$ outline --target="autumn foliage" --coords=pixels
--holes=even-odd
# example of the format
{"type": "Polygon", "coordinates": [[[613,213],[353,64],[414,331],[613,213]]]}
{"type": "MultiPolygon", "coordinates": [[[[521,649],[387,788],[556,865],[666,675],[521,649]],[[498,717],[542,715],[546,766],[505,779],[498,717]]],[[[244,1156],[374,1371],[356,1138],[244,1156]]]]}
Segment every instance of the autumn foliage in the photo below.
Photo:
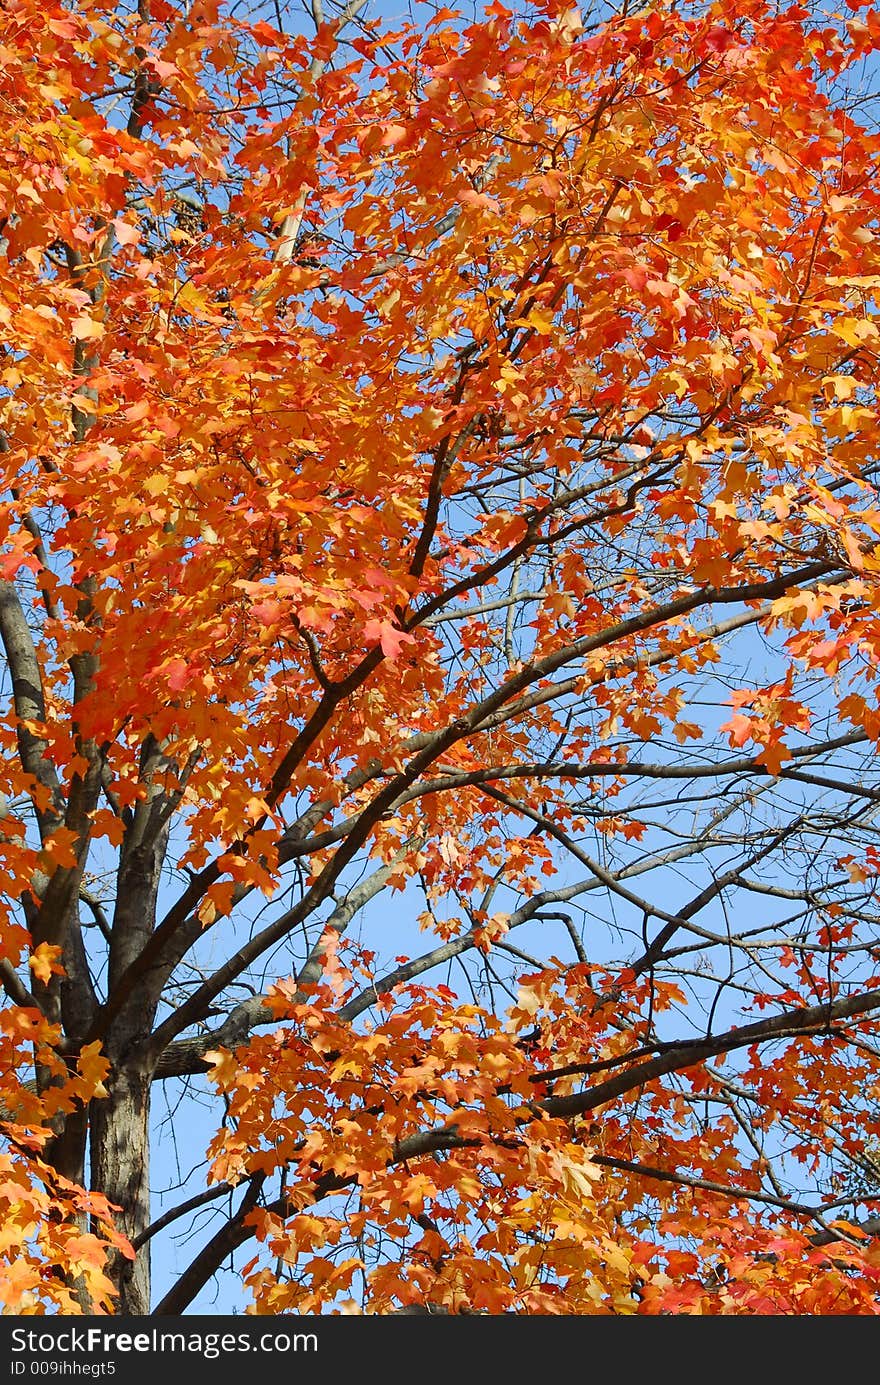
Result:
{"type": "Polygon", "coordinates": [[[478,16],[425,4],[411,21],[383,20],[359,3],[302,9],[169,0],[3,0],[0,30],[0,638],[6,658],[0,756],[0,1299],[10,1313],[183,1313],[230,1263],[244,1304],[259,1313],[438,1311],[500,1314],[876,1314],[880,1305],[880,957],[877,950],[880,526],[877,491],[880,150],[872,104],[880,9],[652,1],[580,10],[567,0],[492,1],[478,16]],[[217,1113],[201,1165],[178,1198],[153,1199],[169,1144],[209,1099],[217,1113]],[[194,1226],[186,1267],[150,1280],[151,1247],[194,1226]]]}

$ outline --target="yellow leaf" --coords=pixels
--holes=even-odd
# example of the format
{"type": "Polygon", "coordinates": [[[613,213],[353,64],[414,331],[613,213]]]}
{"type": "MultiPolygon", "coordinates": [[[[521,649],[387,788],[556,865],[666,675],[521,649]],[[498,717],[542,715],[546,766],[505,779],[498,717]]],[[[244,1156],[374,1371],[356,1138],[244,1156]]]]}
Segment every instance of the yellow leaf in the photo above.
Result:
{"type": "Polygon", "coordinates": [[[48,984],[52,974],[64,975],[64,969],[59,960],[62,951],[61,947],[43,942],[34,950],[29,960],[29,965],[35,976],[44,985],[48,984]]]}
{"type": "Polygon", "coordinates": [[[104,324],[86,315],[81,315],[73,321],[71,329],[73,337],[78,341],[99,338],[104,335],[104,324]]]}
{"type": "Polygon", "coordinates": [[[875,339],[878,335],[877,326],[872,321],[849,317],[840,319],[832,324],[832,331],[848,345],[854,348],[869,339],[875,339]]]}
{"type": "Polygon", "coordinates": [[[845,400],[850,398],[857,387],[857,381],[853,376],[833,375],[824,378],[822,382],[824,391],[828,400],[832,401],[836,398],[845,400]]]}
{"type": "Polygon", "coordinates": [[[525,326],[542,335],[549,335],[553,329],[553,314],[534,307],[524,318],[516,319],[516,325],[525,326]]]}
{"type": "Polygon", "coordinates": [[[208,1075],[220,1089],[228,1088],[234,1085],[238,1076],[239,1066],[233,1053],[226,1049],[207,1051],[204,1055],[204,1060],[212,1065],[208,1075]]]}
{"type": "Polygon", "coordinates": [[[96,1096],[108,1096],[107,1090],[103,1083],[110,1070],[110,1063],[101,1053],[101,1041],[96,1041],[81,1048],[77,1063],[78,1069],[82,1077],[93,1089],[96,1096]]]}

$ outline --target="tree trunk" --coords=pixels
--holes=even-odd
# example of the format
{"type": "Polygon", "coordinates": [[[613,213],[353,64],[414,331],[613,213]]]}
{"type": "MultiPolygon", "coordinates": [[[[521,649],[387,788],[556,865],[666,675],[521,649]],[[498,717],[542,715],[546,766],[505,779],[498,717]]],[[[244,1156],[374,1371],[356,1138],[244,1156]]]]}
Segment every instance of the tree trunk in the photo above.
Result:
{"type": "MultiPolygon", "coordinates": [[[[113,1213],[116,1227],[131,1240],[141,1234],[150,1223],[149,1160],[148,1132],[150,1100],[150,1078],[146,1072],[120,1067],[113,1075],[108,1098],[92,1103],[91,1133],[91,1187],[105,1194],[118,1209],[113,1213]]],[[[106,1271],[119,1292],[117,1312],[122,1315],[147,1315],[150,1311],[150,1253],[148,1242],[139,1251],[134,1262],[114,1252],[106,1271]]]]}
{"type": "MultiPolygon", "coordinates": [[[[91,1189],[108,1197],[117,1229],[134,1241],[150,1224],[149,1153],[149,1126],[152,1065],[139,1054],[152,1029],[162,982],[153,973],[132,989],[104,1036],[103,1049],[111,1064],[107,1098],[92,1101],[90,1123],[91,1189]]],[[[127,830],[120,859],[108,970],[108,996],[123,983],[126,970],[138,957],[155,927],[158,890],[170,824],[162,821],[166,798],[150,776],[165,769],[165,760],[151,739],[143,754],[143,776],[149,787],[127,830]]],[[[134,1261],[114,1253],[106,1270],[118,1293],[117,1314],[143,1316],[150,1313],[150,1252],[148,1242],[140,1249],[134,1261]]]]}

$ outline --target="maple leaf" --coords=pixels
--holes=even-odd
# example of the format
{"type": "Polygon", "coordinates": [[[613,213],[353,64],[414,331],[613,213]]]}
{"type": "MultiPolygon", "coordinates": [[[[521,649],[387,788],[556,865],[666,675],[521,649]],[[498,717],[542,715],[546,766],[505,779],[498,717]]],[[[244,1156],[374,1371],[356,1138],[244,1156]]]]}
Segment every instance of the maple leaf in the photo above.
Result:
{"type": "Polygon", "coordinates": [[[113,224],[115,235],[120,245],[124,246],[136,244],[140,238],[140,228],[136,225],[121,218],[115,218],[113,224]]]}
{"type": "Polygon", "coordinates": [[[47,986],[53,974],[64,975],[64,968],[60,962],[61,952],[61,947],[43,942],[34,949],[28,961],[29,966],[37,979],[47,986]]]}
{"type": "Polygon", "coordinates": [[[253,614],[261,625],[270,626],[280,623],[284,615],[284,608],[278,600],[271,597],[253,604],[251,608],[253,614]]]}
{"type": "Polygon", "coordinates": [[[220,1086],[234,1087],[239,1074],[234,1054],[227,1050],[210,1050],[205,1053],[205,1062],[210,1065],[209,1076],[220,1086]]]}
{"type": "Polygon", "coordinates": [[[781,765],[792,758],[791,752],[780,739],[772,739],[762,746],[760,751],[756,758],[756,763],[762,764],[774,775],[778,775],[781,765]]]}
{"type": "Polygon", "coordinates": [[[71,325],[71,333],[77,341],[92,340],[102,337],[105,329],[103,323],[87,315],[81,315],[75,319],[71,325]]]}
{"type": "Polygon", "coordinates": [[[708,51],[716,53],[723,53],[736,44],[736,35],[729,29],[721,24],[714,24],[708,30],[703,41],[708,51]]]}
{"type": "Polygon", "coordinates": [[[104,1082],[110,1071],[111,1065],[108,1059],[101,1053],[101,1042],[98,1040],[82,1046],[77,1059],[77,1068],[84,1081],[96,1097],[104,1097],[108,1095],[104,1082]]]}
{"type": "Polygon", "coordinates": [[[753,718],[737,713],[721,726],[720,730],[727,732],[732,745],[741,746],[753,738],[754,724],[753,718]]]}
{"type": "Polygon", "coordinates": [[[170,691],[175,692],[180,692],[184,690],[190,681],[191,675],[190,667],[182,657],[174,657],[166,663],[165,669],[167,684],[170,691]]]}
{"type": "Polygon", "coordinates": [[[374,644],[379,643],[384,656],[392,661],[398,658],[405,644],[415,644],[415,637],[401,630],[391,622],[374,619],[367,622],[364,626],[364,637],[368,643],[374,644]]]}

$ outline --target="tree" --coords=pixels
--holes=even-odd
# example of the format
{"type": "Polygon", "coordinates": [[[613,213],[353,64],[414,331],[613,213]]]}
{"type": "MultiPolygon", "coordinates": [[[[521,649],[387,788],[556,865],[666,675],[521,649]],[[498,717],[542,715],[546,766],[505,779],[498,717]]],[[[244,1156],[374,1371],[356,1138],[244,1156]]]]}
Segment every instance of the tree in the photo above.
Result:
{"type": "Polygon", "coordinates": [[[256,1311],[619,1313],[877,1313],[880,1084],[877,801],[880,515],[876,499],[880,154],[869,88],[880,10],[656,1],[579,11],[566,0],[493,1],[478,16],[424,6],[410,22],[372,20],[360,0],[304,11],[170,0],[5,0],[0,77],[2,156],[0,632],[7,670],[3,707],[0,1297],[9,1312],[183,1313],[230,1258],[256,1311]],[[150,1142],[162,1136],[160,1091],[183,1139],[193,1101],[213,1100],[217,1117],[197,1191],[151,1209],[150,1142]],[[197,1228],[189,1265],[150,1295],[150,1251],[158,1238],[197,1228]]]}

